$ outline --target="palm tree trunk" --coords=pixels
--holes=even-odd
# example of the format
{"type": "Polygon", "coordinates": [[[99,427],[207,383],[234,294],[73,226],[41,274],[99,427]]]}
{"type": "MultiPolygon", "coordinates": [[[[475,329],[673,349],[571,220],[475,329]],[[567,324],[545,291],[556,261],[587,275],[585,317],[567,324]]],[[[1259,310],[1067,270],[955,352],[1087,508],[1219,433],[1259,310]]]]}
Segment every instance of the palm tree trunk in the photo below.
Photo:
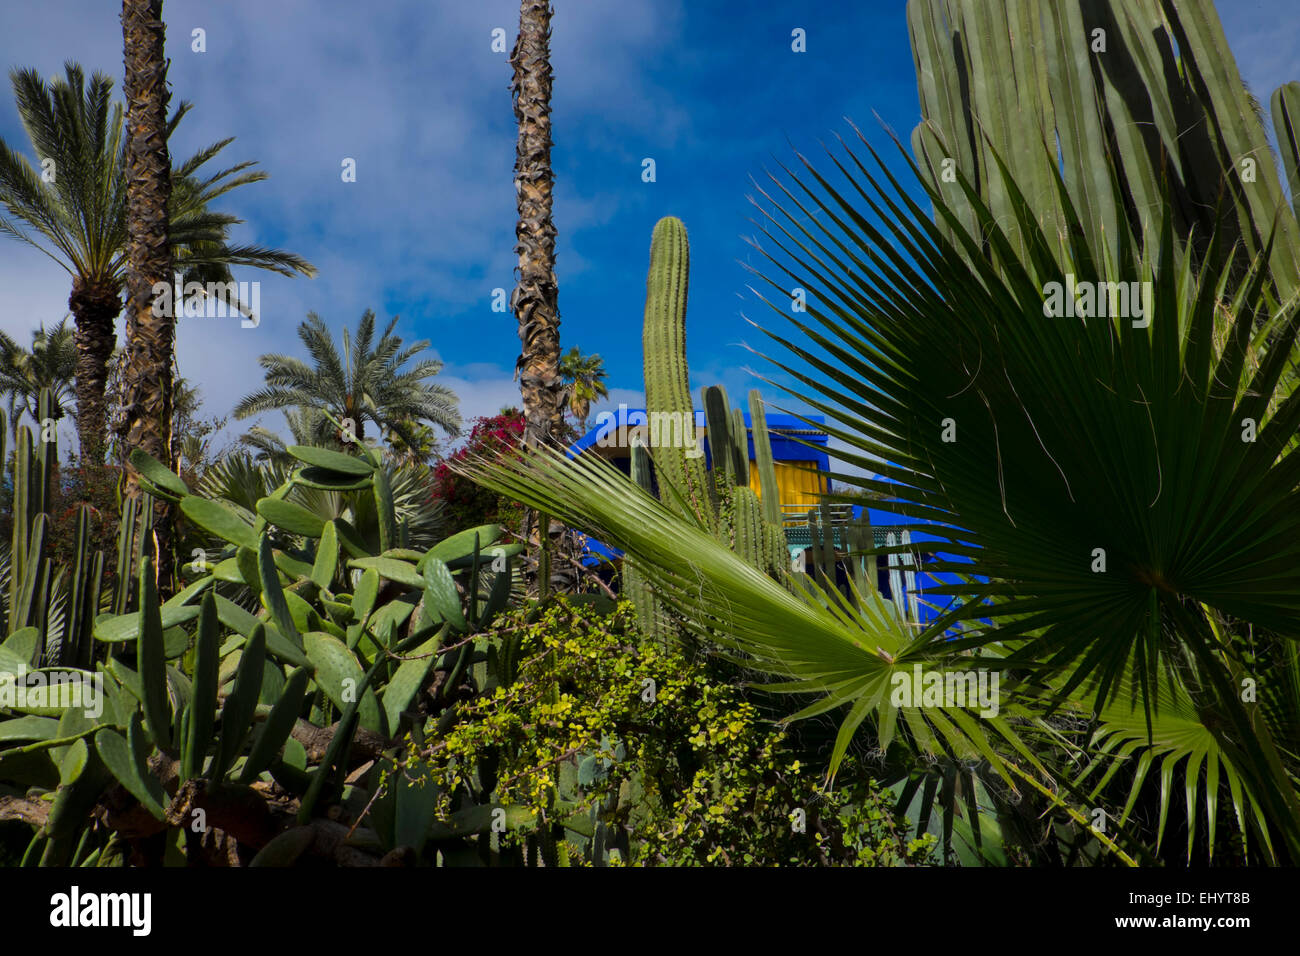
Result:
{"type": "MultiPolygon", "coordinates": [[[[166,134],[169,93],[166,85],[165,26],[162,20],[162,0],[123,0],[122,18],[127,109],[127,314],[126,353],[123,369],[123,436],[127,448],[140,448],[164,463],[171,464],[172,376],[174,316],[154,314],[154,284],[171,282],[168,207],[171,168],[166,134]]],[[[156,565],[165,578],[173,567],[170,557],[170,524],[165,503],[156,501],[154,518],[156,565]]],[[[128,475],[128,495],[141,494],[135,474],[128,475]]]]}
{"type": "Polygon", "coordinates": [[[557,284],[554,269],[556,232],[552,218],[553,179],[550,162],[551,139],[550,104],[552,73],[549,61],[549,45],[551,10],[549,0],[521,0],[519,36],[510,60],[515,73],[511,86],[518,129],[515,175],[518,215],[516,230],[519,278],[510,303],[518,321],[522,350],[516,367],[526,419],[524,444],[532,446],[552,441],[563,433],[557,284]]]}
{"type": "MultiPolygon", "coordinates": [[[[549,0],[521,0],[519,35],[510,59],[514,72],[511,86],[518,129],[515,174],[518,216],[516,230],[519,279],[510,301],[519,325],[521,352],[516,368],[526,421],[523,444],[532,447],[557,441],[563,433],[563,382],[559,371],[560,355],[557,283],[554,270],[556,232],[552,216],[553,177],[550,161],[551,138],[550,103],[552,80],[549,51],[551,9],[549,0]]],[[[545,515],[525,511],[523,537],[538,557],[538,594],[545,598],[550,584],[550,519],[545,515]]]]}
{"type": "Polygon", "coordinates": [[[77,398],[77,426],[80,458],[84,467],[97,468],[104,463],[106,428],[105,392],[109,363],[115,343],[115,320],[123,308],[116,284],[108,281],[85,280],[76,278],[69,300],[69,308],[74,317],[76,329],[76,359],[75,390],[77,398]]]}

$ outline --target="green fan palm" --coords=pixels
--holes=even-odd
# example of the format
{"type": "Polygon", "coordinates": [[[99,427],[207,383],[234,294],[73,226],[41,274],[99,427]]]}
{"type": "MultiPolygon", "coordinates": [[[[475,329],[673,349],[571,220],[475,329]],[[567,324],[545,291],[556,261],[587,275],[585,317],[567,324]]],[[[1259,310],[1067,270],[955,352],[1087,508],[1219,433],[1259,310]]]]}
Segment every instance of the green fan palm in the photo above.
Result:
{"type": "MultiPolygon", "coordinates": [[[[283,354],[265,354],[258,360],[265,371],[266,387],[242,398],[233,412],[240,420],[269,411],[291,408],[323,410],[350,427],[350,434],[333,434],[334,442],[364,441],[367,422],[413,445],[419,443],[410,423],[426,421],[455,436],[461,423],[457,398],[448,387],[429,381],[443,368],[440,360],[422,359],[408,365],[431,344],[425,339],[404,347],[402,338],[393,334],[398,319],[392,319],[376,340],[374,311],[366,310],[354,336],[345,328],[342,333],[342,348],[337,347],[325,323],[313,312],[299,327],[299,335],[311,362],[283,354]]],[[[331,426],[323,416],[315,421],[318,440],[324,440],[331,426]]]]}
{"type": "Polygon", "coordinates": [[[770,333],[798,362],[778,364],[803,382],[799,397],[842,423],[831,430],[855,450],[844,458],[871,467],[889,480],[857,481],[862,489],[891,495],[894,509],[915,520],[938,520],[954,529],[942,550],[968,562],[938,565],[988,579],[945,589],[968,601],[962,617],[996,622],[973,642],[1019,641],[1010,663],[1060,677],[1063,696],[1087,689],[1095,713],[1126,696],[1153,730],[1165,684],[1219,715],[1216,741],[1293,855],[1300,846],[1300,816],[1293,760],[1241,703],[1224,647],[1213,634],[1214,614],[1294,637],[1300,633],[1300,507],[1291,439],[1300,420],[1300,397],[1278,392],[1297,334],[1296,302],[1275,306],[1265,247],[1234,294],[1225,293],[1226,278],[1193,270],[1188,254],[1175,244],[1169,217],[1145,250],[1120,237],[1117,255],[1099,261],[1083,240],[1082,217],[1057,180],[1070,229],[1065,241],[1045,235],[1003,167],[1028,252],[1017,257],[1004,231],[964,180],[961,188],[981,219],[982,237],[971,236],[948,210],[939,191],[927,185],[939,216],[955,238],[952,244],[906,195],[881,161],[876,175],[846,146],[848,191],[835,187],[807,163],[769,212],[763,233],[774,243],[772,288],[794,281],[817,299],[791,337],[770,333]],[[1068,273],[1075,283],[1150,282],[1147,315],[1082,319],[1045,316],[1045,300],[1068,273]],[[1267,345],[1258,367],[1246,360],[1251,348],[1267,345]],[[1226,319],[1230,330],[1219,344],[1215,326],[1226,319]]]}
{"type": "MultiPolygon", "coordinates": [[[[38,161],[38,165],[0,139],[0,234],[30,244],[58,263],[73,278],[69,307],[76,321],[78,433],[84,459],[104,449],[105,421],[104,391],[115,340],[114,322],[121,311],[126,265],[126,156],[122,106],[111,102],[112,79],[96,72],[87,83],[83,68],[69,61],[64,76],[47,82],[33,68],[10,72],[18,113],[38,161]]],[[[313,266],[290,252],[228,243],[229,230],[243,220],[208,208],[213,201],[233,189],[267,178],[247,161],[211,174],[205,168],[232,140],[225,139],[205,148],[173,169],[169,225],[174,262],[186,281],[228,280],[230,267],[245,265],[288,274],[315,275],[313,266]]],[[[167,124],[169,138],[192,105],[182,102],[167,124]]]]}
{"type": "MultiPolygon", "coordinates": [[[[1007,800],[1018,803],[1026,783],[1083,826],[1087,818],[1056,795],[1050,771],[1030,746],[1030,736],[1047,732],[1041,721],[1019,702],[1009,687],[997,695],[995,708],[982,708],[972,701],[941,701],[936,707],[894,696],[900,678],[910,678],[918,664],[924,673],[965,675],[998,664],[997,655],[986,658],[963,653],[956,643],[916,633],[879,594],[857,594],[848,603],[811,580],[788,589],[741,558],[696,520],[669,509],[612,466],[591,455],[569,460],[556,450],[543,449],[526,458],[459,461],[455,467],[496,492],[553,515],[636,558],[659,595],[691,634],[724,650],[748,670],[775,681],[760,686],[773,694],[796,695],[806,703],[785,719],[807,719],[842,707],[846,712],[830,753],[829,772],[833,777],[857,731],[869,727],[878,750],[906,755],[881,772],[886,783],[900,785],[904,807],[923,789],[923,803],[942,813],[946,846],[955,826],[980,826],[971,796],[996,779],[1007,800]]],[[[1105,834],[1096,834],[1102,844],[1132,862],[1105,834]]],[[[927,829],[929,813],[927,808],[917,826],[927,829]]]]}

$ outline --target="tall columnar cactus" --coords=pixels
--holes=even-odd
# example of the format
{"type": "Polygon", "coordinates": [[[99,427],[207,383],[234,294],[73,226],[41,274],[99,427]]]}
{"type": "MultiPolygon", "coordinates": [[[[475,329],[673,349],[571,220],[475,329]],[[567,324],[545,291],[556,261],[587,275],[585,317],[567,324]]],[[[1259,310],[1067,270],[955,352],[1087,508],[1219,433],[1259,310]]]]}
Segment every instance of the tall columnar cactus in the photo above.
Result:
{"type": "MultiPolygon", "coordinates": [[[[1276,223],[1271,275],[1284,297],[1300,288],[1300,226],[1286,199],[1256,102],[1244,85],[1211,0],[909,0],[907,12],[924,121],[911,134],[915,156],[944,200],[975,235],[979,227],[956,174],[966,177],[1004,229],[1014,222],[1012,203],[997,164],[1004,163],[1049,236],[1066,233],[1056,180],[1057,168],[1076,207],[1090,212],[1082,226],[1090,248],[1098,258],[1114,252],[1123,228],[1139,242],[1153,235],[1168,205],[1179,235],[1192,238],[1196,256],[1206,255],[1212,232],[1221,234],[1215,266],[1238,268],[1263,247],[1276,223]],[[1125,194],[1119,197],[1111,187],[1109,164],[1117,169],[1125,194]]],[[[1273,113],[1288,174],[1296,168],[1296,139],[1292,122],[1300,91],[1283,88],[1273,97],[1273,113]]]]}
{"type": "MultiPolygon", "coordinates": [[[[685,324],[689,273],[689,249],[685,225],[677,218],[665,217],[656,224],[652,238],[643,331],[645,393],[651,431],[680,436],[694,430],[694,411],[690,393],[685,324]]],[[[704,460],[684,441],[667,439],[652,434],[651,455],[660,482],[672,486],[684,499],[679,504],[670,493],[663,496],[671,507],[687,510],[716,528],[709,500],[704,460]]]]}
{"type": "MultiPolygon", "coordinates": [[[[633,447],[632,476],[646,491],[654,491],[651,463],[658,481],[658,496],[669,507],[696,518],[748,562],[778,577],[788,568],[775,473],[766,425],[757,391],[749,395],[763,501],[750,486],[749,441],[742,411],[728,404],[725,390],[719,386],[704,388],[702,400],[713,467],[706,469],[705,458],[695,440],[695,416],[690,391],[685,336],[689,251],[685,227],[680,220],[667,216],[656,225],[652,240],[643,340],[649,449],[633,447]]],[[[641,627],[648,635],[661,638],[672,632],[671,619],[632,560],[626,560],[624,571],[624,594],[636,604],[641,627]]]]}
{"type": "MultiPolygon", "coordinates": [[[[4,636],[29,628],[35,636],[30,663],[34,666],[72,666],[88,668],[92,665],[92,627],[99,613],[105,560],[103,552],[90,550],[90,511],[84,504],[76,516],[73,559],[68,566],[59,566],[47,552],[51,495],[56,490],[58,450],[56,437],[50,424],[54,421],[52,399],[47,389],[39,396],[37,432],[24,425],[16,431],[11,513],[13,522],[7,582],[0,586],[7,611],[4,636]]],[[[119,531],[120,546],[129,552],[133,538],[133,522],[123,521],[119,531]]],[[[4,454],[4,418],[0,414],[0,460],[4,454]]]]}
{"type": "Polygon", "coordinates": [[[765,411],[759,390],[753,388],[748,395],[756,468],[759,479],[759,485],[764,518],[767,523],[780,527],[783,521],[780,498],[765,411]]]}
{"type": "Polygon", "coordinates": [[[765,458],[770,474],[765,483],[760,463],[760,483],[768,502],[762,502],[750,484],[749,440],[742,410],[729,407],[725,390],[720,385],[705,388],[703,397],[712,461],[711,476],[718,517],[717,535],[750,563],[778,577],[785,571],[787,560],[775,475],[765,418],[757,391],[751,393],[750,406],[758,411],[752,417],[757,462],[765,458]]]}
{"type": "Polygon", "coordinates": [[[773,570],[783,572],[788,568],[789,561],[779,489],[765,411],[759,390],[752,389],[748,397],[754,453],[754,469],[758,475],[761,516],[760,524],[764,538],[765,558],[773,570]]]}
{"type": "Polygon", "coordinates": [[[9,611],[8,634],[28,625],[28,615],[31,605],[31,593],[39,579],[43,533],[35,540],[39,514],[36,506],[40,481],[37,463],[34,459],[31,431],[26,425],[16,430],[12,512],[12,533],[10,555],[10,577],[8,589],[8,603],[9,611]]]}

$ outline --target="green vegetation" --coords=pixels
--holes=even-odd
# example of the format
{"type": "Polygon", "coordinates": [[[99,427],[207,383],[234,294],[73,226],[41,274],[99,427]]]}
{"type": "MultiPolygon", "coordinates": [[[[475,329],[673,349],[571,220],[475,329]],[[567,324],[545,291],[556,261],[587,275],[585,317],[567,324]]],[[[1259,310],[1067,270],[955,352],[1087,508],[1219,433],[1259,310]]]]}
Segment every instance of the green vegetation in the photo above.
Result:
{"type": "Polygon", "coordinates": [[[309,432],[316,441],[327,441],[338,447],[364,440],[367,421],[411,447],[420,444],[413,427],[421,420],[432,422],[451,435],[457,435],[461,422],[455,395],[444,386],[430,381],[441,370],[442,362],[424,358],[408,368],[407,364],[429,348],[427,339],[407,345],[393,333],[398,319],[391,320],[375,341],[375,314],[367,309],[354,335],[344,328],[341,349],[336,345],[325,323],[313,312],[299,327],[299,337],[308,351],[311,365],[293,356],[266,354],[258,360],[266,373],[266,387],[243,398],[233,412],[241,420],[270,410],[295,410],[300,417],[290,420],[291,427],[309,432]],[[330,412],[336,421],[332,434],[328,420],[320,412],[330,412]]]}
{"type": "Polygon", "coordinates": [[[642,331],[647,428],[632,437],[629,470],[563,447],[565,408],[580,429],[609,388],[601,356],[560,347],[550,160],[550,4],[523,0],[515,70],[519,374],[522,408],[475,420],[461,445],[461,400],[437,379],[443,364],[369,311],[339,339],[314,312],[297,329],[307,355],[262,354],[265,384],[234,407],[236,419],[281,411],[289,435],[254,426],[230,450],[213,447],[224,419],[202,419],[198,392],[173,369],[171,317],[150,316],[147,279],[174,266],[187,280],[228,282],[234,265],[311,275],[298,256],[232,242],[238,219],[208,207],[230,189],[265,178],[245,164],[205,173],[228,139],[173,167],[165,145],[189,104],[168,117],[158,0],[127,0],[122,15],[132,122],[110,103],[111,81],[71,64],[50,84],[29,69],[12,73],[20,116],[44,169],[0,142],[0,231],[44,250],[73,276],[72,316],[24,343],[0,334],[0,463],[0,864],[19,866],[1227,866],[1300,864],[1300,380],[1295,369],[1300,323],[1300,82],[1271,97],[1282,172],[1271,165],[1264,112],[1242,83],[1209,0],[1017,4],[910,0],[907,11],[923,116],[909,143],[880,148],[856,130],[817,163],[799,154],[761,186],[751,268],[771,384],[834,439],[836,493],[811,512],[807,570],[792,568],[763,398],[751,390],[744,413],[719,385],[698,392],[709,446],[702,449],[685,343],[691,248],[683,221],[666,215],[652,229],[642,331]],[[877,587],[876,562],[909,546],[878,546],[865,517],[832,520],[832,504],[878,505],[931,537],[925,570],[948,576],[925,596],[943,608],[922,624],[877,587]],[[48,424],[76,411],[82,453],[64,465],[48,424]],[[131,318],[114,385],[105,389],[124,289],[131,318]],[[620,550],[618,561],[584,567],[578,533],[620,550]],[[107,456],[106,404],[122,426],[107,456]]]}
{"type": "MultiPolygon", "coordinates": [[[[112,79],[96,72],[87,84],[83,68],[69,61],[64,76],[47,84],[35,69],[13,70],[11,76],[20,121],[43,163],[39,170],[8,144],[0,140],[0,234],[30,244],[58,262],[73,278],[69,307],[76,323],[78,429],[83,460],[99,463],[105,439],[104,391],[116,337],[113,323],[121,311],[127,266],[126,185],[127,163],[122,106],[111,103],[112,79]]],[[[315,275],[315,269],[301,257],[279,250],[230,244],[229,229],[243,220],[208,208],[214,200],[236,188],[268,178],[265,172],[250,170],[250,161],[210,174],[204,169],[234,138],[226,138],[199,151],[172,170],[173,190],[168,212],[169,240],[182,281],[228,281],[231,266],[249,266],[287,274],[315,275]]],[[[171,136],[192,105],[182,102],[169,118],[166,135],[171,136]]]]}

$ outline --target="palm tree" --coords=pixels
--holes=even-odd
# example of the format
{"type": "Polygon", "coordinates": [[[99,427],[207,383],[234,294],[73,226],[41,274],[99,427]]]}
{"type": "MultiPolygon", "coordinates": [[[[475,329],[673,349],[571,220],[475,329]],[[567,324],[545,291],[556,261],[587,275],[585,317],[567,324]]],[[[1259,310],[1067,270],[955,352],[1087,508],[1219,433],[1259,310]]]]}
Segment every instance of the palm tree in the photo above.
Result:
{"type": "MultiPolygon", "coordinates": [[[[111,103],[112,79],[96,72],[87,85],[82,67],[68,62],[64,76],[47,83],[34,68],[10,72],[18,113],[42,168],[38,169],[0,138],[0,234],[28,243],[58,263],[73,278],[69,306],[75,320],[78,357],[76,378],[78,433],[83,461],[102,461],[105,435],[105,386],[125,284],[127,144],[124,139],[122,106],[111,103]]],[[[246,161],[209,176],[202,169],[232,141],[228,138],[205,148],[171,171],[169,239],[174,260],[186,281],[219,277],[232,266],[253,266],[286,275],[315,275],[315,269],[301,257],[278,250],[229,244],[229,229],[243,220],[207,209],[212,200],[235,188],[268,178],[246,161]]],[[[192,106],[182,101],[164,128],[169,137],[192,106]]]]}
{"type": "Polygon", "coordinates": [[[77,355],[73,330],[66,317],[48,331],[43,325],[33,333],[30,351],[5,333],[0,332],[0,394],[7,394],[11,427],[15,435],[24,412],[39,425],[39,402],[42,389],[48,389],[53,399],[52,416],[57,422],[74,402],[74,383],[77,355]]]}
{"type": "Polygon", "coordinates": [[[551,137],[550,106],[552,74],[549,58],[550,21],[552,13],[549,0],[521,0],[519,34],[510,58],[514,73],[511,86],[518,129],[515,175],[518,215],[516,230],[519,278],[510,303],[518,321],[522,350],[516,366],[527,423],[524,443],[531,446],[549,442],[563,432],[563,411],[557,286],[554,268],[556,232],[552,217],[553,176],[550,163],[551,137]]]}
{"type": "Polygon", "coordinates": [[[576,345],[563,355],[560,364],[560,372],[568,393],[568,406],[584,432],[593,401],[609,396],[605,381],[607,375],[600,354],[583,355],[576,345]]]}
{"type": "Polygon", "coordinates": [[[243,398],[234,409],[235,418],[243,419],[272,410],[296,409],[330,413],[342,426],[340,431],[321,414],[312,421],[317,442],[327,440],[343,444],[365,440],[366,422],[374,424],[379,432],[391,432],[413,448],[419,443],[410,425],[424,420],[455,436],[461,423],[457,397],[447,387],[428,381],[438,374],[443,364],[436,359],[422,359],[409,368],[403,367],[431,345],[426,339],[404,347],[402,338],[393,334],[398,318],[393,318],[375,342],[375,314],[369,309],[362,316],[354,338],[345,327],[342,333],[342,348],[338,349],[324,322],[313,312],[299,327],[299,337],[310,356],[310,364],[298,358],[280,354],[263,354],[258,361],[265,370],[266,387],[243,398]]]}

